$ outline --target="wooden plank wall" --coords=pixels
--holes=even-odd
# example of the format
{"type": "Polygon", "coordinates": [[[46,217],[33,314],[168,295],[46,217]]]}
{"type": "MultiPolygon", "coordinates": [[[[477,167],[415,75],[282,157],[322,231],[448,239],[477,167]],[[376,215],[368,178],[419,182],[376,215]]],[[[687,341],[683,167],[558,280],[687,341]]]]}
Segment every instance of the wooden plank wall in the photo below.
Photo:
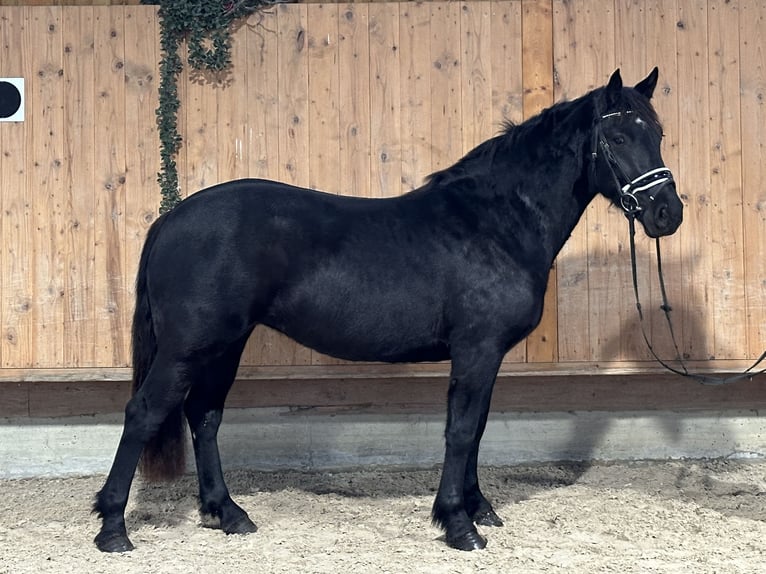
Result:
{"type": "Polygon", "coordinates": [[[2,76],[22,76],[26,82],[26,122],[2,124],[0,131],[3,215],[2,224],[2,339],[0,361],[3,369],[36,368],[127,367],[132,283],[141,242],[158,206],[155,179],[159,165],[154,120],[158,53],[155,9],[137,6],[117,7],[2,7],[3,45],[2,76]]]}
{"type": "MultiPolygon", "coordinates": [[[[655,104],[665,125],[664,158],[676,175],[686,207],[686,221],[677,235],[663,241],[666,277],[683,354],[706,369],[738,369],[766,347],[766,264],[760,252],[766,242],[766,158],[764,144],[764,0],[656,1],[614,0],[595,6],[585,0],[493,0],[470,2],[284,4],[252,18],[234,34],[233,71],[221,80],[184,71],[180,84],[184,145],[178,158],[184,195],[233,177],[266,177],[340,193],[376,197],[396,195],[417,187],[428,173],[452,163],[478,143],[495,134],[504,118],[518,122],[561,99],[572,98],[604,83],[618,66],[627,82],[637,82],[656,64],[661,73],[655,104]]],[[[144,234],[156,215],[158,154],[154,119],[159,57],[157,12],[150,6],[9,6],[0,6],[0,76],[25,76],[27,83],[27,120],[22,124],[0,123],[0,178],[2,207],[0,269],[0,380],[33,382],[126,380],[129,376],[129,336],[134,272],[144,234]]],[[[625,219],[604,201],[595,201],[562,253],[553,272],[542,326],[506,357],[505,374],[656,373],[642,342],[633,305],[625,219]]],[[[248,379],[432,377],[447,372],[444,365],[411,368],[344,365],[259,328],[245,351],[241,376],[248,379]]],[[[673,350],[659,312],[656,280],[652,277],[654,243],[639,236],[640,283],[652,335],[660,352],[669,356],[673,350]]]]}

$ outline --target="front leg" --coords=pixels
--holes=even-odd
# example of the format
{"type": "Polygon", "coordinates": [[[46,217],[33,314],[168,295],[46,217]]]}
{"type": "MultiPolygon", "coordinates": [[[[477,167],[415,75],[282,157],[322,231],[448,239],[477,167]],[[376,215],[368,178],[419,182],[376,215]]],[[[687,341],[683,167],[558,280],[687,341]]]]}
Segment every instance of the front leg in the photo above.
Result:
{"type": "Polygon", "coordinates": [[[492,390],[502,356],[500,352],[484,352],[471,350],[461,353],[453,349],[453,363],[448,398],[448,414],[445,435],[446,441],[445,460],[440,483],[432,513],[434,523],[446,530],[446,541],[449,546],[462,550],[483,549],[487,541],[478,533],[473,520],[477,508],[469,508],[468,504],[474,505],[477,501],[474,495],[478,492],[482,499],[486,502],[478,490],[478,483],[468,485],[465,479],[476,472],[468,470],[475,464],[473,457],[477,453],[490,405],[492,390]],[[469,495],[466,500],[467,486],[469,495]]]}

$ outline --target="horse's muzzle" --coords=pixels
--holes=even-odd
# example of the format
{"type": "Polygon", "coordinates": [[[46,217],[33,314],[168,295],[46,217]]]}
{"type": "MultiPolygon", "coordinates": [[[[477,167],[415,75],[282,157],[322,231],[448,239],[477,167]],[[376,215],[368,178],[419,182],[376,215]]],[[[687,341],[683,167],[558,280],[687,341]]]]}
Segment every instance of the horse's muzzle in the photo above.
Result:
{"type": "Polygon", "coordinates": [[[683,221],[683,204],[677,194],[675,184],[672,180],[660,187],[642,206],[639,218],[648,236],[654,238],[670,235],[674,233],[683,221]]]}

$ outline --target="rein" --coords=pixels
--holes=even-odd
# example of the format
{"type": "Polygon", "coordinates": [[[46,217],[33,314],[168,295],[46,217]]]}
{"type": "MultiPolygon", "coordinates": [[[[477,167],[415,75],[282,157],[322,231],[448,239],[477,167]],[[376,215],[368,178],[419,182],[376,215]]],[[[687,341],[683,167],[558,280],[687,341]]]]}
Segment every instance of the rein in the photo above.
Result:
{"type": "Polygon", "coordinates": [[[678,375],[694,380],[705,385],[714,386],[733,383],[745,379],[751,380],[756,376],[766,373],[766,368],[757,371],[753,370],[766,358],[766,351],[749,367],[741,373],[726,377],[690,372],[681,355],[670,315],[672,309],[668,301],[662,269],[662,263],[659,238],[656,238],[657,270],[662,302],[660,307],[664,314],[676,355],[676,360],[681,368],[676,368],[658,356],[651,343],[646,330],[638,286],[635,241],[635,214],[626,212],[629,224],[630,250],[633,290],[642,334],[645,344],[656,361],[667,370],[678,375]]]}
{"type": "MultiPolygon", "coordinates": [[[[680,352],[670,314],[672,309],[668,301],[663,273],[659,236],[656,240],[657,270],[662,302],[660,307],[664,314],[676,355],[676,361],[680,367],[675,367],[660,357],[655,350],[647,333],[638,287],[636,250],[635,245],[635,222],[637,215],[642,209],[635,194],[647,193],[650,200],[654,200],[651,189],[673,180],[671,171],[664,167],[652,169],[632,180],[628,177],[618,159],[612,151],[598,123],[593,135],[592,168],[594,169],[599,150],[602,151],[620,194],[620,204],[629,222],[630,250],[633,290],[643,339],[653,358],[663,367],[673,373],[696,381],[704,385],[714,386],[732,383],[766,373],[766,368],[755,370],[758,365],[766,359],[766,351],[749,367],[741,373],[726,377],[690,372],[680,352]]],[[[619,117],[623,113],[629,114],[634,113],[629,110],[625,112],[615,112],[601,116],[601,120],[615,116],[619,117]]]]}

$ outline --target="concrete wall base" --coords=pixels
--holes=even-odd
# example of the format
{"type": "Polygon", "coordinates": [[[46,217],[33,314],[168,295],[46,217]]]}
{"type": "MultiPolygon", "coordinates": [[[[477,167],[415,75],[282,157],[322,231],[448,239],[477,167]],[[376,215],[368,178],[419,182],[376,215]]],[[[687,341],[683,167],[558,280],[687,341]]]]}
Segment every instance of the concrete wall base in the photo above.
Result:
{"type": "MultiPolygon", "coordinates": [[[[481,461],[482,465],[501,465],[564,460],[621,460],[689,458],[766,458],[766,417],[755,411],[657,412],[492,413],[482,442],[481,461]]],[[[366,466],[430,467],[442,462],[444,415],[309,414],[282,409],[228,409],[219,439],[225,467],[266,470],[291,469],[309,470],[355,468],[366,466]]],[[[108,472],[120,437],[122,415],[47,419],[0,419],[0,478],[11,478],[102,474],[108,472]]]]}

